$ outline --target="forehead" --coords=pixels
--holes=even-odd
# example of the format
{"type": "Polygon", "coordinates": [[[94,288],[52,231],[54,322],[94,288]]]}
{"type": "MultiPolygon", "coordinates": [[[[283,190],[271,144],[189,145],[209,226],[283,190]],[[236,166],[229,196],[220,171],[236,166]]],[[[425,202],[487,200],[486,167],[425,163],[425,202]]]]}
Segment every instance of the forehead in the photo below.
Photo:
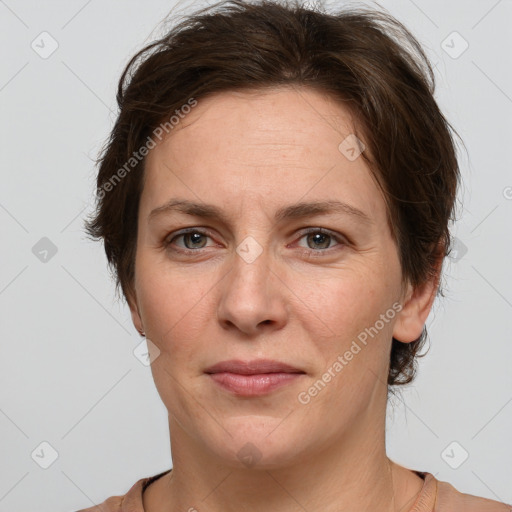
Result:
{"type": "Polygon", "coordinates": [[[346,143],[354,145],[354,120],[350,111],[330,96],[311,89],[283,87],[265,91],[228,91],[200,99],[195,107],[181,119],[168,136],[149,153],[146,160],[146,176],[142,202],[146,209],[165,202],[167,197],[179,195],[198,201],[221,204],[226,198],[232,205],[235,193],[248,207],[252,198],[259,206],[262,200],[275,205],[297,201],[302,197],[313,200],[350,198],[369,209],[379,209],[379,192],[362,156],[352,159],[346,151],[346,143]]]}
{"type": "MultiPolygon", "coordinates": [[[[282,151],[286,145],[308,147],[313,147],[320,137],[324,139],[326,144],[333,143],[338,147],[338,141],[355,132],[354,119],[347,105],[343,105],[330,95],[311,88],[286,86],[266,89],[242,91],[226,91],[201,98],[195,108],[181,119],[161,145],[173,145],[186,138],[190,144],[192,138],[197,137],[197,145],[203,147],[203,144],[218,146],[221,140],[229,141],[243,138],[248,150],[260,144],[266,144],[265,151],[282,151]],[[214,132],[209,131],[213,126],[217,128],[214,132]]],[[[229,145],[225,144],[222,150],[229,152],[229,145]]],[[[258,154],[259,161],[262,154],[258,154]]]]}

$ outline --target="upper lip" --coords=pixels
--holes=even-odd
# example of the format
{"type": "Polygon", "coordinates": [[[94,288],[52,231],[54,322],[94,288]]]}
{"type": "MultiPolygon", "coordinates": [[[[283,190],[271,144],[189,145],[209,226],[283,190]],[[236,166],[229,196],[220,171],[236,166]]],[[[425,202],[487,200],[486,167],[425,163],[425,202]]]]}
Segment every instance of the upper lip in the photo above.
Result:
{"type": "Polygon", "coordinates": [[[275,360],[263,359],[259,359],[245,362],[241,360],[229,360],[220,362],[207,368],[204,372],[210,374],[215,373],[226,372],[247,375],[270,373],[306,373],[303,371],[290,365],[275,360]]]}

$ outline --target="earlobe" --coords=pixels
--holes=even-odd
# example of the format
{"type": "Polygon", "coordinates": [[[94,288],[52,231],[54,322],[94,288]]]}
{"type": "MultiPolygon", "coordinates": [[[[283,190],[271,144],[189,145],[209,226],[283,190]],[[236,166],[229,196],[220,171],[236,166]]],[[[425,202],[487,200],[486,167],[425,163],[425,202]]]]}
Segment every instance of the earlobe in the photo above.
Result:
{"type": "Polygon", "coordinates": [[[131,293],[127,299],[130,310],[133,324],[138,332],[143,336],[144,334],[144,329],[141,317],[139,311],[139,309],[135,293],[134,291],[132,295],[131,293]]]}

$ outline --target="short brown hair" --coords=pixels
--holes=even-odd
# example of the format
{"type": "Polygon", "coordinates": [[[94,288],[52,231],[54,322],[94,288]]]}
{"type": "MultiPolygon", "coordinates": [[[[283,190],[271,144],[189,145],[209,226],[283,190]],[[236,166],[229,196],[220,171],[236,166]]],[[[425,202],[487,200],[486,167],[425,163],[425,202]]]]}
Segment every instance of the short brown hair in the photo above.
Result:
{"type": "MultiPolygon", "coordinates": [[[[358,132],[367,149],[362,153],[386,200],[389,225],[398,249],[404,280],[416,287],[439,275],[438,262],[449,254],[451,239],[448,223],[453,219],[459,172],[451,130],[456,133],[441,112],[434,98],[435,83],[433,70],[419,43],[405,27],[387,12],[361,8],[352,8],[330,14],[306,8],[296,0],[287,2],[226,0],[201,10],[185,18],[164,36],[143,48],[127,64],[119,81],[117,99],[120,111],[109,138],[100,156],[97,180],[98,194],[95,215],[84,224],[89,237],[103,240],[109,266],[114,270],[117,292],[121,286],[126,301],[133,296],[139,201],[144,183],[144,158],[134,156],[160,125],[192,98],[197,100],[218,92],[290,86],[310,87],[334,97],[354,114],[358,132]],[[129,160],[133,165],[133,172],[125,166],[129,160]]],[[[427,337],[426,327],[415,342],[404,343],[393,338],[388,379],[388,386],[411,383],[416,373],[415,360],[427,337]]]]}

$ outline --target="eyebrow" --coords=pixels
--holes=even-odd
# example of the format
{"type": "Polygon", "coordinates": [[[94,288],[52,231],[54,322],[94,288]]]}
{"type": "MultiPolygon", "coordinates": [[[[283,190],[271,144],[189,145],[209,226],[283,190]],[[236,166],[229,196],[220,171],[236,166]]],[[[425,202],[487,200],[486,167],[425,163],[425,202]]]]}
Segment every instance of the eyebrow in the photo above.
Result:
{"type": "MultiPolygon", "coordinates": [[[[303,202],[294,204],[280,208],[275,214],[275,221],[278,222],[289,219],[298,219],[311,216],[338,213],[344,214],[360,220],[369,225],[373,224],[373,220],[364,212],[346,203],[335,200],[328,201],[308,202],[303,202]]],[[[221,209],[215,205],[200,203],[196,203],[190,200],[178,199],[172,198],[163,205],[152,210],[148,216],[148,223],[156,217],[173,212],[180,212],[188,215],[221,221],[226,224],[229,224],[229,220],[221,209]]]]}

